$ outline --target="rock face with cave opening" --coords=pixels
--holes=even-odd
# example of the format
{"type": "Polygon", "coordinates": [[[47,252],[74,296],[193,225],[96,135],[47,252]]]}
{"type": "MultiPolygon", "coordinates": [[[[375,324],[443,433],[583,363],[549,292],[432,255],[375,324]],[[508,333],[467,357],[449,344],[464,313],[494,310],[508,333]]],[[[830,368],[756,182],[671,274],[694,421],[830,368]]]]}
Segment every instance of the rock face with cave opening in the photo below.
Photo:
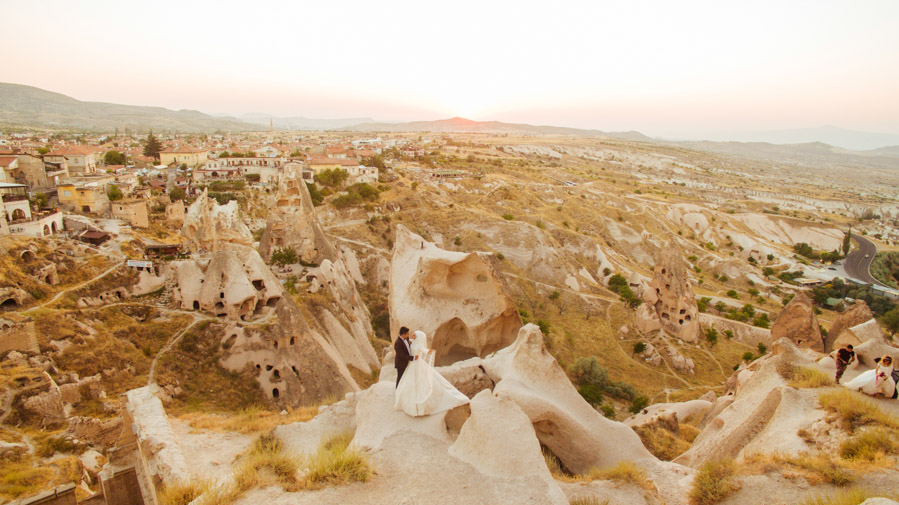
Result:
{"type": "Polygon", "coordinates": [[[204,190],[187,211],[182,228],[182,234],[187,240],[186,245],[194,250],[205,250],[214,251],[219,249],[225,244],[230,243],[246,245],[250,245],[253,241],[251,232],[239,215],[238,201],[232,200],[224,205],[220,205],[215,201],[208,198],[207,190],[204,190]]]}
{"type": "Polygon", "coordinates": [[[507,346],[513,341],[522,323],[513,300],[506,293],[499,275],[489,261],[486,253],[464,253],[443,250],[398,224],[391,266],[389,303],[391,335],[396,337],[401,326],[423,331],[429,335],[429,347],[436,349],[436,364],[442,365],[477,356],[481,357],[507,346]]]}
{"type": "Polygon", "coordinates": [[[324,258],[335,262],[337,252],[328,240],[316,218],[314,208],[299,165],[289,163],[285,168],[278,187],[275,206],[270,213],[265,230],[261,236],[259,245],[260,253],[266,260],[270,259],[273,252],[279,248],[292,248],[302,262],[319,264],[324,258]]]}
{"type": "Polygon", "coordinates": [[[659,329],[686,342],[696,343],[699,339],[698,309],[680,249],[672,245],[662,249],[656,257],[653,278],[643,292],[643,303],[637,311],[636,324],[641,331],[648,333],[659,329]]]}
{"type": "Polygon", "coordinates": [[[167,267],[167,276],[173,283],[173,302],[176,307],[186,310],[199,310],[232,319],[248,320],[261,313],[265,306],[274,306],[284,295],[280,281],[275,277],[256,251],[249,247],[225,243],[222,248],[215,252],[210,260],[195,259],[171,262],[167,267]]]}

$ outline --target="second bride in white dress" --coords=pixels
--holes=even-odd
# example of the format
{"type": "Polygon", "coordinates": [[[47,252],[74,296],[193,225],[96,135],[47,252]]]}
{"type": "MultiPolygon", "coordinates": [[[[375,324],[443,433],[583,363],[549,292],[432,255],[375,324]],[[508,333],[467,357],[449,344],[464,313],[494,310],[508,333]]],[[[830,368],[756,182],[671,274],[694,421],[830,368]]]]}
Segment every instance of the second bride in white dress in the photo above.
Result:
{"type": "Polygon", "coordinates": [[[395,408],[415,417],[436,414],[469,403],[469,399],[459,391],[432,367],[433,353],[427,347],[427,338],[424,332],[416,330],[414,339],[411,345],[411,354],[417,358],[409,364],[402,377],[396,389],[395,396],[395,408]]]}

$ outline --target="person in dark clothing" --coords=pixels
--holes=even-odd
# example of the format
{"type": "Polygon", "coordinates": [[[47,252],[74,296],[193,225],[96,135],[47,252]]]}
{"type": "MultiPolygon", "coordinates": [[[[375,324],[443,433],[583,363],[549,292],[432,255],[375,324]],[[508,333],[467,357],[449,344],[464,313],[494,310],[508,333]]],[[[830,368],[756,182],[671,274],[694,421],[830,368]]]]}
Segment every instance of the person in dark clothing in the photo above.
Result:
{"type": "Polygon", "coordinates": [[[395,366],[397,373],[396,385],[398,386],[401,379],[409,363],[416,358],[411,353],[411,343],[409,340],[409,329],[406,327],[401,327],[399,335],[394,344],[395,356],[395,366]]]}
{"type": "Polygon", "coordinates": [[[856,358],[853,346],[850,343],[836,352],[835,360],[836,368],[835,383],[839,384],[841,378],[849,364],[851,364],[856,358]]]}

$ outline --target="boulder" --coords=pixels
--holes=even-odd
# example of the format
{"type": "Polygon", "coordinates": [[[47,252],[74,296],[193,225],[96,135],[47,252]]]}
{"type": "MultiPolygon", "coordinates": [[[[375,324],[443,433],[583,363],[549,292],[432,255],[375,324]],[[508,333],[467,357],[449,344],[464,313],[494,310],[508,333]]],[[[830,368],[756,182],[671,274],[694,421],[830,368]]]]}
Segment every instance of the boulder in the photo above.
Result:
{"type": "MultiPolygon", "coordinates": [[[[856,302],[843,312],[838,315],[824,339],[825,351],[828,352],[846,345],[837,345],[836,341],[845,330],[873,319],[873,314],[864,300],[856,300],[856,302]]],[[[851,341],[845,343],[855,344],[851,341]]]]}
{"type": "Polygon", "coordinates": [[[635,432],[623,424],[608,419],[601,415],[580,396],[563,370],[545,348],[542,334],[536,325],[528,324],[521,329],[514,343],[484,360],[484,368],[495,384],[494,395],[512,399],[532,422],[539,440],[561,460],[565,467],[574,472],[583,472],[593,467],[602,469],[613,466],[622,461],[655,461],[635,432]]]}
{"type": "Polygon", "coordinates": [[[832,349],[836,350],[849,345],[857,346],[870,340],[884,341],[883,332],[878,322],[874,319],[869,319],[864,322],[854,326],[842,330],[837,338],[832,341],[832,349]]]}
{"type": "Polygon", "coordinates": [[[122,419],[117,417],[112,419],[104,420],[88,417],[73,417],[68,419],[68,425],[65,435],[70,438],[73,438],[86,443],[97,446],[110,447],[114,444],[122,429],[122,419]]]}
{"type": "Polygon", "coordinates": [[[321,444],[336,435],[356,432],[356,393],[349,393],[343,401],[321,407],[317,416],[306,422],[277,426],[274,431],[274,435],[283,441],[288,449],[299,455],[311,455],[318,449],[321,444]]]}
{"type": "Polygon", "coordinates": [[[644,304],[640,306],[637,312],[636,322],[638,329],[646,333],[654,331],[660,328],[670,335],[692,344],[699,341],[700,332],[697,306],[681,252],[677,247],[667,247],[661,249],[656,257],[653,278],[643,293],[644,304]]]}
{"type": "Polygon", "coordinates": [[[470,405],[471,415],[462,427],[458,437],[449,450],[449,454],[471,465],[483,474],[499,476],[510,479],[529,481],[533,487],[535,481],[542,481],[547,489],[547,503],[567,504],[567,499],[554,480],[548,469],[531,421],[511,399],[495,396],[489,391],[482,391],[475,396],[470,405]]]}
{"type": "Polygon", "coordinates": [[[807,348],[817,352],[825,352],[824,342],[811,300],[802,292],[798,292],[777,317],[771,329],[771,337],[775,340],[782,338],[787,338],[797,346],[803,348],[807,348]]]}
{"type": "Polygon", "coordinates": [[[423,331],[429,335],[430,347],[436,350],[436,364],[441,365],[477,356],[483,357],[510,344],[521,326],[521,320],[515,303],[505,291],[499,276],[485,253],[464,253],[443,250],[398,224],[391,268],[389,306],[391,334],[397,335],[401,326],[423,331]]]}
{"type": "Polygon", "coordinates": [[[670,417],[673,414],[678,421],[685,421],[691,417],[701,418],[712,406],[713,400],[700,399],[674,403],[662,403],[650,405],[637,414],[625,420],[624,424],[633,427],[640,426],[654,421],[660,418],[670,417]]]}
{"type": "Polygon", "coordinates": [[[400,434],[404,436],[415,434],[448,443],[450,439],[447,433],[444,420],[446,412],[428,416],[418,417],[412,417],[394,408],[394,400],[395,384],[385,381],[381,381],[357,395],[356,416],[355,420],[356,428],[353,445],[362,449],[375,451],[381,449],[386,440],[393,436],[400,434]]]}

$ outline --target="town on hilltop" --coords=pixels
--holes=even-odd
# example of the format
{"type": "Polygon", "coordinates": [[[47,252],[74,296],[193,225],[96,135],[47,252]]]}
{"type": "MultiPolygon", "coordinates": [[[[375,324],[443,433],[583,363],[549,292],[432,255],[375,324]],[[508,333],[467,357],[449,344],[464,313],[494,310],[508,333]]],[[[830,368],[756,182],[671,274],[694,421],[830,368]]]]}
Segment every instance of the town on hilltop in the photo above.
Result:
{"type": "Polygon", "coordinates": [[[103,133],[18,126],[0,134],[0,503],[70,505],[365,504],[754,504],[895,503],[899,498],[899,405],[893,361],[899,358],[899,172],[893,155],[833,154],[796,146],[786,160],[766,146],[663,142],[638,136],[499,129],[455,118],[434,131],[373,124],[341,130],[289,131],[259,126],[263,131],[199,133],[123,128],[103,133]],[[403,353],[463,396],[461,406],[409,415],[396,402],[403,353]],[[420,364],[400,337],[401,327],[422,333],[420,364]]]}

